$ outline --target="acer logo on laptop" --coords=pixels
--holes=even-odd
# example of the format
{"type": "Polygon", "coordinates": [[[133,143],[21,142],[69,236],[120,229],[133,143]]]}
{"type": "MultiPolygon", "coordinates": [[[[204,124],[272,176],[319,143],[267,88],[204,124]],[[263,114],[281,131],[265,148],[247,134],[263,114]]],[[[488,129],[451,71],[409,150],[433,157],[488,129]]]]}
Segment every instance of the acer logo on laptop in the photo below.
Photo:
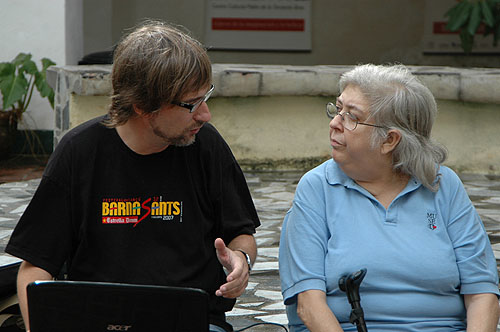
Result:
{"type": "Polygon", "coordinates": [[[118,325],[110,324],[107,326],[107,330],[112,331],[127,331],[133,326],[129,325],[118,325]]]}

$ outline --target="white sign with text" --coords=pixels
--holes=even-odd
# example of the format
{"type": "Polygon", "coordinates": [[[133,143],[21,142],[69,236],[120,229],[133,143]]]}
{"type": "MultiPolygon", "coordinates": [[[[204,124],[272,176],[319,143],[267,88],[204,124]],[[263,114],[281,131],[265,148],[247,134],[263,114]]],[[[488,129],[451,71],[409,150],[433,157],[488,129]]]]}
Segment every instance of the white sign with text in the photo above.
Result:
{"type": "Polygon", "coordinates": [[[311,0],[207,0],[205,31],[205,45],[212,49],[255,50],[285,50],[304,51],[311,50],[311,35],[310,18],[311,0]]]}

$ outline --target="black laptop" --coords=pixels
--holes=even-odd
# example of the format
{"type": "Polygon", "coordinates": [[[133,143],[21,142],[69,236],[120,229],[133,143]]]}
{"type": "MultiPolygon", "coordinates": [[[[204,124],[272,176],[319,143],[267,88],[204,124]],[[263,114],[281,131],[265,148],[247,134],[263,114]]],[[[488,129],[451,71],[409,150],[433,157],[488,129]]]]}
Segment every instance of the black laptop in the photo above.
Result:
{"type": "Polygon", "coordinates": [[[209,328],[208,307],[209,295],[201,289],[158,286],[153,286],[96,282],[58,281],[37,281],[28,285],[27,289],[30,325],[31,332],[88,332],[113,331],[144,332],[154,331],[185,332],[206,332],[209,328]]]}

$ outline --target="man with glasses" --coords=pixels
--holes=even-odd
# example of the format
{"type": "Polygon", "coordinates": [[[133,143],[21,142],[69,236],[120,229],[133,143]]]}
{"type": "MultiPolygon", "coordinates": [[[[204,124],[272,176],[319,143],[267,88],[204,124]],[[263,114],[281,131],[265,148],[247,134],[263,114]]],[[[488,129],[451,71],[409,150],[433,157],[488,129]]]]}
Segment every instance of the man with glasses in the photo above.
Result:
{"type": "Polygon", "coordinates": [[[193,287],[207,291],[210,296],[210,331],[230,331],[231,327],[225,320],[225,312],[231,310],[237,297],[243,293],[247,285],[252,262],[256,256],[256,246],[253,234],[260,223],[241,169],[224,140],[209,122],[211,115],[206,103],[213,91],[211,65],[206,51],[198,42],[179,30],[160,22],[150,22],[132,32],[122,40],[115,51],[112,78],[113,91],[110,109],[107,115],[85,123],[66,134],[52,155],[38,189],[11,237],[6,252],[23,259],[18,278],[18,293],[23,314],[28,328],[26,285],[35,280],[46,280],[60,275],[62,266],[66,263],[68,279],[76,280],[193,287]]]}

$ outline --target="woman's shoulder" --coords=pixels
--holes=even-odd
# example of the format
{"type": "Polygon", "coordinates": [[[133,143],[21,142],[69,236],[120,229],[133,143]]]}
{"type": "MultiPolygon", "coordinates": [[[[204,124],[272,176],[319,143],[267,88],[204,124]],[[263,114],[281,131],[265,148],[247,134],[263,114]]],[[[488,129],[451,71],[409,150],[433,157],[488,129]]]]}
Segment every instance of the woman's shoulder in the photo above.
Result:
{"type": "Polygon", "coordinates": [[[438,173],[439,184],[438,195],[455,195],[456,193],[465,189],[461,179],[457,173],[449,167],[445,166],[440,166],[438,173]]]}
{"type": "Polygon", "coordinates": [[[317,189],[321,187],[329,187],[335,184],[343,183],[346,177],[345,175],[333,159],[330,159],[310,170],[303,175],[299,182],[298,187],[299,190],[303,190],[306,188],[317,189]]]}
{"type": "Polygon", "coordinates": [[[458,175],[455,171],[448,167],[443,165],[439,166],[438,175],[440,181],[440,185],[444,184],[448,184],[448,185],[452,184],[461,183],[460,177],[458,175]]]}
{"type": "Polygon", "coordinates": [[[329,167],[332,167],[333,160],[331,159],[330,159],[318,165],[305,173],[301,178],[299,182],[310,181],[323,181],[326,177],[326,172],[329,167]]]}

